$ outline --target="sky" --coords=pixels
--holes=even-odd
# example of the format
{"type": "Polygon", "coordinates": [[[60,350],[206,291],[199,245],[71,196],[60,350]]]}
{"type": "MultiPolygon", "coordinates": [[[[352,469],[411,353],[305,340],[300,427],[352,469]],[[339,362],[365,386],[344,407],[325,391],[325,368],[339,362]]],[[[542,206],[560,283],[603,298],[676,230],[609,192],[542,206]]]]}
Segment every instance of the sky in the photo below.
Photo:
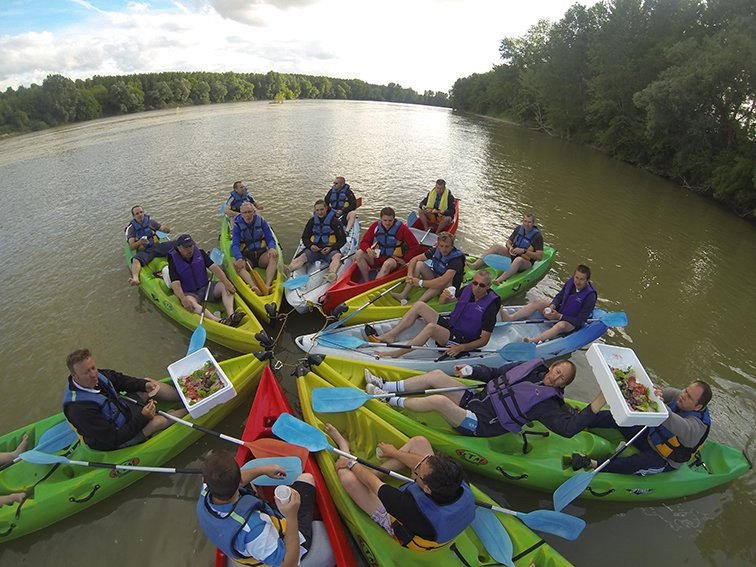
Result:
{"type": "MultiPolygon", "coordinates": [[[[0,0],[0,90],[41,83],[48,74],[60,74],[73,79],[102,75],[117,75],[166,71],[257,72],[275,71],[361,80],[378,84],[396,83],[419,91],[448,91],[457,78],[490,70],[498,61],[498,48],[502,38],[521,36],[541,19],[558,21],[575,0],[75,0],[0,0]]],[[[592,5],[596,0],[580,0],[583,5],[592,5]]]]}

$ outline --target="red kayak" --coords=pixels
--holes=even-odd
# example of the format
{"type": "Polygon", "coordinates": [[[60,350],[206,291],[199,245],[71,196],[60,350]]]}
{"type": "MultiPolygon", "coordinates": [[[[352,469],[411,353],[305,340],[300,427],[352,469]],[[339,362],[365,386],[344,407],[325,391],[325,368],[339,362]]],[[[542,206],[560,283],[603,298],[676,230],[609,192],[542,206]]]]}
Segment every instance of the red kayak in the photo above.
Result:
{"type": "MultiPolygon", "coordinates": [[[[315,522],[322,522],[337,567],[356,567],[357,563],[348,539],[347,531],[342,523],[324,480],[318,468],[314,456],[309,455],[304,464],[303,471],[313,475],[316,486],[316,505],[315,522]]],[[[294,413],[287,400],[270,367],[266,366],[259,384],[242,437],[245,442],[268,438],[277,439],[270,431],[280,413],[294,413]]],[[[256,457],[267,457],[271,455],[253,455],[247,446],[240,446],[235,458],[239,466],[256,457]]],[[[215,567],[225,567],[233,564],[222,551],[216,550],[215,567]]],[[[304,565],[309,560],[316,560],[311,555],[316,552],[318,528],[314,524],[313,529],[315,536],[310,552],[303,560],[304,565]]],[[[268,501],[273,501],[273,487],[256,487],[268,501]]],[[[301,456],[302,447],[291,446],[293,455],[301,456]]]]}
{"type": "MultiPolygon", "coordinates": [[[[351,264],[344,272],[338,280],[329,288],[324,297],[322,307],[323,313],[330,314],[335,307],[353,297],[389,282],[405,277],[407,273],[407,267],[401,268],[379,279],[362,282],[360,273],[356,264],[351,264]]],[[[455,235],[459,221],[459,199],[456,199],[455,214],[452,224],[447,231],[455,235]]],[[[422,224],[419,217],[410,228],[423,230],[422,224]]],[[[430,246],[423,246],[424,253],[430,246]]],[[[431,226],[431,233],[437,227],[431,226]]]]}

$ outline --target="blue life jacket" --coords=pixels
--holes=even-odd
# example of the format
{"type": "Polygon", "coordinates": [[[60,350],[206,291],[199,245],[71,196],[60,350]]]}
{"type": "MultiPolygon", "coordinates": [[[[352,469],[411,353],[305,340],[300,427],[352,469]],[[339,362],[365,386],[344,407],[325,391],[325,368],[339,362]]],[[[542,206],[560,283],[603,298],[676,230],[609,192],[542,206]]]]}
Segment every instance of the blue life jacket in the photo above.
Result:
{"type": "Polygon", "coordinates": [[[329,205],[331,209],[343,210],[348,202],[348,192],[350,188],[350,185],[345,183],[341,189],[337,190],[335,186],[332,186],[330,193],[329,200],[329,205]]]}
{"type": "Polygon", "coordinates": [[[465,257],[464,253],[455,247],[446,256],[442,256],[440,249],[437,247],[431,259],[432,263],[431,267],[437,276],[441,276],[447,271],[449,262],[454,259],[460,257],[464,258],[465,257]]]}
{"type": "Polygon", "coordinates": [[[240,498],[234,503],[232,511],[228,515],[222,516],[211,507],[211,495],[208,488],[204,486],[199,497],[196,508],[198,521],[205,534],[215,546],[236,562],[246,565],[256,566],[263,564],[254,558],[241,555],[234,547],[235,539],[248,523],[254,532],[254,523],[264,523],[255,513],[264,513],[269,515],[281,538],[285,532],[285,522],[277,511],[256,496],[249,488],[243,487],[239,488],[240,498]]]}
{"type": "Polygon", "coordinates": [[[677,402],[674,402],[668,406],[672,412],[684,418],[695,417],[701,420],[706,427],[705,433],[695,447],[687,447],[682,445],[676,435],[664,426],[658,426],[652,429],[648,437],[650,443],[657,451],[662,456],[668,460],[677,463],[686,463],[691,460],[701,447],[707,438],[710,431],[711,423],[708,406],[701,411],[680,411],[677,407],[677,402]]]}
{"type": "Polygon", "coordinates": [[[242,245],[242,251],[246,247],[255,250],[267,249],[267,245],[263,228],[263,219],[258,215],[256,215],[251,225],[247,224],[244,220],[241,215],[237,215],[234,219],[235,226],[238,228],[242,245]]]}
{"type": "MultiPolygon", "coordinates": [[[[77,388],[71,378],[65,390],[62,406],[65,413],[66,406],[72,403],[85,402],[95,403],[106,420],[111,423],[117,428],[123,427],[127,422],[128,409],[119,402],[119,395],[112,384],[102,373],[98,373],[98,381],[101,392],[97,393],[91,392],[77,388]]],[[[89,444],[87,438],[83,435],[85,443],[89,444]]]]}
{"type": "Polygon", "coordinates": [[[190,293],[198,290],[208,285],[209,281],[204,260],[199,247],[195,245],[193,255],[189,263],[184,259],[176,248],[170,251],[169,254],[173,260],[176,270],[178,274],[182,289],[186,293],[190,293]]]}
{"type": "Polygon", "coordinates": [[[245,202],[255,203],[254,198],[249,194],[247,189],[245,187],[243,194],[239,195],[235,190],[232,190],[229,198],[227,201],[227,203],[234,212],[239,212],[241,205],[245,202]]]}
{"type": "Polygon", "coordinates": [[[542,359],[535,359],[517,365],[504,374],[488,382],[486,390],[489,395],[496,415],[503,428],[512,433],[518,433],[523,425],[531,421],[526,413],[534,406],[541,402],[554,397],[563,398],[563,390],[561,389],[534,383],[526,379],[529,374],[541,366],[547,370],[549,370],[542,359]]]}
{"type": "Polygon", "coordinates": [[[381,255],[390,257],[395,256],[399,257],[403,256],[407,249],[407,247],[405,243],[397,239],[396,235],[403,223],[396,219],[391,228],[387,231],[381,222],[378,222],[375,232],[374,242],[378,243],[381,255]]]}
{"type": "Polygon", "coordinates": [[[483,317],[486,310],[498,297],[497,294],[489,290],[486,296],[477,301],[473,301],[472,289],[472,285],[467,285],[462,291],[459,299],[450,317],[449,321],[452,329],[469,341],[472,341],[480,338],[483,327],[483,317]]]}
{"type": "Polygon", "coordinates": [[[564,289],[564,293],[562,297],[561,305],[555,307],[563,316],[576,316],[580,311],[583,303],[586,298],[592,294],[598,294],[589,280],[583,290],[572,293],[575,288],[573,275],[565,284],[564,289]]]}
{"type": "Polygon", "coordinates": [[[137,222],[133,217],[130,224],[134,229],[137,241],[143,236],[148,238],[148,244],[142,248],[148,248],[159,242],[159,239],[153,230],[150,225],[150,216],[145,214],[143,222],[141,224],[137,222]]]}
{"type": "Polygon", "coordinates": [[[332,208],[322,220],[316,213],[313,216],[313,225],[312,229],[313,235],[313,244],[322,248],[334,243],[336,239],[331,223],[335,216],[335,212],[332,208]]]}
{"type": "MultiPolygon", "coordinates": [[[[423,491],[416,482],[403,484],[398,490],[409,492],[416,504],[433,528],[436,534],[434,539],[430,540],[414,535],[410,541],[397,540],[404,546],[415,551],[429,551],[441,547],[461,534],[472,522],[475,516],[475,499],[469,486],[466,482],[461,483],[462,493],[458,499],[448,504],[439,504],[423,491]]],[[[400,524],[411,532],[412,530],[392,517],[392,522],[400,524]]]]}
{"type": "Polygon", "coordinates": [[[535,226],[526,234],[524,229],[522,225],[520,225],[517,230],[515,237],[515,239],[513,243],[514,247],[522,248],[527,251],[536,235],[540,233],[539,227],[535,226]]]}

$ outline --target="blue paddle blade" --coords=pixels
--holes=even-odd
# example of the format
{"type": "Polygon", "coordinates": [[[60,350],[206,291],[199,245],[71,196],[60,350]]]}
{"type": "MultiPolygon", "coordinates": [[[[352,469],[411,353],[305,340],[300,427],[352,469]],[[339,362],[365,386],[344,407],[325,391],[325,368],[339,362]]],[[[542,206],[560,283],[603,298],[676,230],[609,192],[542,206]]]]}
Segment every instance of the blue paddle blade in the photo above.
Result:
{"type": "Polygon", "coordinates": [[[217,248],[213,248],[210,254],[210,258],[215,264],[222,265],[224,259],[224,255],[222,251],[221,251],[217,248]]]}
{"type": "Polygon", "coordinates": [[[581,495],[589,486],[596,473],[597,472],[581,472],[573,476],[558,487],[553,494],[553,500],[554,510],[560,512],[567,506],[581,495]]]}
{"type": "Polygon", "coordinates": [[[280,284],[286,289],[293,290],[303,286],[310,280],[310,276],[306,275],[302,275],[288,280],[280,284]]]}
{"type": "Polygon", "coordinates": [[[245,463],[242,469],[249,469],[269,465],[277,465],[282,467],[286,472],[285,478],[275,478],[264,475],[258,477],[254,479],[253,484],[259,486],[291,485],[302,473],[302,462],[298,457],[291,456],[287,457],[274,457],[254,459],[245,463]]]}
{"type": "Polygon", "coordinates": [[[221,215],[223,215],[225,214],[225,210],[226,202],[223,202],[220,206],[219,211],[221,215]]]}
{"type": "Polygon", "coordinates": [[[64,464],[69,462],[69,459],[61,456],[53,455],[36,450],[33,449],[23,452],[19,455],[19,459],[36,464],[55,464],[60,463],[64,464]]]}
{"type": "Polygon", "coordinates": [[[501,523],[491,510],[477,506],[475,512],[475,517],[472,523],[472,527],[484,546],[486,550],[497,563],[511,567],[515,567],[512,560],[513,546],[511,538],[509,534],[501,523]]]}
{"type": "Polygon", "coordinates": [[[489,254],[482,258],[486,265],[500,271],[506,271],[510,268],[512,263],[511,258],[505,256],[494,254],[489,254]]]}
{"type": "Polygon", "coordinates": [[[156,231],[156,234],[160,240],[164,239],[168,237],[168,233],[161,231],[157,230],[159,231],[156,231]]]}
{"type": "Polygon", "coordinates": [[[187,356],[199,350],[204,347],[206,340],[207,335],[206,331],[202,325],[198,325],[192,334],[188,348],[187,352],[187,356]]]}
{"type": "Polygon", "coordinates": [[[71,427],[67,421],[64,420],[45,431],[40,437],[35,449],[39,451],[56,452],[69,446],[76,441],[77,437],[76,433],[71,427]]]}
{"type": "Polygon", "coordinates": [[[289,443],[302,446],[306,448],[311,452],[315,452],[331,448],[324,433],[312,426],[285,412],[279,416],[272,428],[273,434],[285,441],[289,443]]]}
{"type": "Polygon", "coordinates": [[[537,348],[535,344],[531,343],[517,342],[512,342],[505,345],[496,351],[504,360],[511,361],[520,361],[531,360],[536,357],[537,348]]]}
{"type": "Polygon", "coordinates": [[[412,211],[408,214],[407,219],[407,224],[410,228],[417,220],[417,215],[415,211],[412,211]]]}
{"type": "Polygon", "coordinates": [[[598,317],[598,319],[608,327],[624,327],[628,325],[628,320],[626,312],[608,312],[598,317]]]}
{"type": "Polygon", "coordinates": [[[370,343],[357,337],[336,333],[322,333],[317,338],[317,340],[321,345],[334,348],[351,349],[362,347],[370,344],[370,343]]]}
{"type": "Polygon", "coordinates": [[[354,387],[329,387],[327,388],[314,388],[312,391],[312,407],[314,411],[321,413],[331,413],[349,411],[355,410],[363,405],[367,401],[374,397],[354,387]]]}
{"type": "Polygon", "coordinates": [[[529,513],[516,513],[515,515],[520,519],[529,527],[534,530],[546,532],[563,538],[570,541],[577,539],[586,526],[586,522],[582,519],[571,515],[556,511],[550,510],[536,510],[529,513]]]}

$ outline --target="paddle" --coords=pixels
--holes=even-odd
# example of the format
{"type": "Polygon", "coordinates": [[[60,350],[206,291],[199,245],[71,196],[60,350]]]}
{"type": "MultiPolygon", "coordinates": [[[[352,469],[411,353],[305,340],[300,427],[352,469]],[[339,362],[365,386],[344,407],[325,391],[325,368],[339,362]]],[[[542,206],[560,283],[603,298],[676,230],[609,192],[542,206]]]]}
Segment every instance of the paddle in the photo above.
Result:
{"type": "MultiPolygon", "coordinates": [[[[373,298],[364,305],[360,307],[344,318],[333,323],[321,332],[321,336],[325,333],[344,324],[347,321],[376,301],[403,283],[407,279],[404,277],[373,298]]],[[[337,305],[336,309],[338,309],[337,305]]]]}
{"type": "MultiPolygon", "coordinates": [[[[309,274],[305,274],[288,280],[281,284],[284,288],[291,290],[297,289],[306,285],[310,278],[316,274],[329,269],[330,264],[328,264],[309,274]]],[[[356,251],[341,258],[340,263],[356,254],[356,251]]]]}
{"type": "MultiPolygon", "coordinates": [[[[392,343],[375,343],[363,340],[357,337],[340,334],[330,334],[322,334],[318,337],[318,341],[325,346],[329,346],[337,348],[352,349],[363,347],[379,347],[383,346],[393,348],[427,350],[440,351],[446,351],[449,347],[442,347],[418,346],[406,344],[392,343]]],[[[496,353],[506,360],[530,360],[536,356],[536,345],[532,343],[516,342],[511,342],[496,350],[482,349],[473,349],[465,352],[496,353]]]]}
{"type": "MultiPolygon", "coordinates": [[[[64,420],[47,429],[40,437],[35,449],[39,451],[50,452],[57,452],[67,447],[76,441],[77,437],[76,433],[69,424],[67,420],[64,420]]],[[[0,472],[21,460],[20,456],[15,458],[10,462],[0,466],[0,472]]]]}
{"type": "Polygon", "coordinates": [[[261,293],[261,296],[266,296],[270,294],[270,289],[266,282],[258,272],[253,268],[249,259],[245,259],[246,263],[249,271],[254,281],[261,293]]]}
{"type": "MultiPolygon", "coordinates": [[[[304,446],[311,452],[327,450],[393,477],[406,482],[414,482],[410,478],[340,450],[330,445],[325,434],[315,427],[304,422],[289,414],[282,414],[272,428],[273,434],[290,443],[304,446]]],[[[486,503],[476,501],[476,505],[498,512],[518,517],[530,528],[549,533],[571,540],[576,539],[585,527],[585,523],[582,519],[566,514],[549,510],[539,510],[529,513],[522,513],[486,503]]],[[[499,537],[509,537],[501,524],[497,522],[502,533],[499,537]]]]}
{"type": "Polygon", "coordinates": [[[155,232],[159,239],[161,239],[161,240],[168,237],[168,233],[161,231],[157,230],[159,231],[155,231],[155,232]]]}
{"type": "Polygon", "coordinates": [[[631,439],[625,443],[623,442],[613,454],[594,470],[590,472],[581,472],[573,476],[558,487],[553,494],[553,503],[555,511],[561,511],[568,505],[577,498],[587,489],[595,475],[608,465],[611,460],[619,455],[643,433],[648,429],[648,426],[643,426],[631,439]]]}
{"type": "Polygon", "coordinates": [[[506,530],[500,530],[501,525],[491,510],[481,507],[476,507],[475,516],[471,525],[486,549],[496,562],[509,567],[515,567],[512,558],[514,550],[511,538],[506,530]],[[502,537],[502,531],[507,535],[502,537]]]}
{"type": "Polygon", "coordinates": [[[512,263],[511,258],[501,255],[494,254],[490,254],[483,257],[482,259],[486,265],[500,271],[505,272],[510,268],[512,263]]]}
{"type": "Polygon", "coordinates": [[[291,456],[285,457],[259,458],[248,461],[240,468],[247,469],[270,465],[278,465],[285,469],[285,476],[279,478],[262,475],[254,479],[252,483],[258,486],[266,486],[289,485],[293,484],[302,473],[302,461],[297,457],[291,456]]]}
{"type": "Polygon", "coordinates": [[[127,465],[119,465],[106,463],[74,460],[69,459],[63,456],[53,455],[35,450],[30,450],[18,455],[22,460],[36,464],[63,464],[129,471],[165,473],[196,474],[202,474],[201,469],[181,468],[147,467],[127,465]]]}
{"type": "MultiPolygon", "coordinates": [[[[212,274],[210,279],[208,282],[202,305],[199,323],[197,327],[192,334],[187,352],[187,356],[204,347],[207,335],[206,331],[202,325],[204,319],[207,301],[214,274],[212,274]]],[[[222,265],[224,254],[217,248],[213,248],[210,255],[211,260],[216,264],[222,265]]]]}
{"type": "Polygon", "coordinates": [[[407,225],[408,227],[412,227],[415,223],[417,220],[417,213],[414,211],[412,211],[408,214],[407,219],[407,225]]]}
{"type": "MultiPolygon", "coordinates": [[[[605,312],[597,317],[587,319],[586,322],[601,322],[610,327],[624,327],[628,325],[628,319],[625,312],[605,312]]],[[[523,320],[497,323],[497,326],[503,326],[509,324],[522,324],[545,323],[557,323],[559,320],[548,320],[529,319],[523,320]]]]}
{"type": "Polygon", "coordinates": [[[403,397],[436,394],[455,391],[460,391],[485,387],[485,383],[476,385],[429,389],[421,391],[401,392],[395,392],[371,395],[355,387],[343,387],[313,388],[312,393],[312,407],[314,411],[321,413],[330,413],[350,411],[355,410],[371,399],[380,399],[394,397],[403,397]]]}

